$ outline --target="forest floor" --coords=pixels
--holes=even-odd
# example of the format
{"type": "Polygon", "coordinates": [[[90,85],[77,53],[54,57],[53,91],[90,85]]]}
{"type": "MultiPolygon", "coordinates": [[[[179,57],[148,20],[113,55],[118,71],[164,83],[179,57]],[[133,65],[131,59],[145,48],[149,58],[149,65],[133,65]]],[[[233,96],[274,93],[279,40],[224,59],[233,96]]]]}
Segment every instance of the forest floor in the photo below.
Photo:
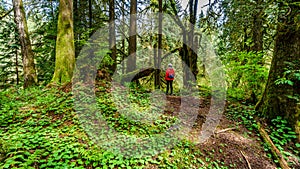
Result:
{"type": "MultiPolygon", "coordinates": [[[[123,168],[148,168],[207,169],[274,169],[278,167],[268,148],[264,144],[254,126],[253,118],[255,111],[251,107],[237,103],[227,103],[220,121],[213,135],[203,143],[196,143],[192,141],[198,137],[210,109],[211,99],[207,96],[200,96],[198,107],[186,107],[191,111],[198,111],[198,116],[186,138],[181,140],[172,147],[157,153],[155,149],[148,148],[149,152],[155,152],[152,156],[130,158],[119,154],[115,154],[92,140],[88,135],[88,131],[82,126],[83,122],[74,106],[74,92],[70,84],[60,88],[50,87],[52,88],[38,87],[27,90],[16,88],[0,91],[0,168],[74,168],[78,169],[123,168]]],[[[172,124],[176,123],[175,119],[181,107],[182,98],[178,96],[167,96],[162,115],[163,119],[157,119],[153,124],[141,123],[129,119],[122,115],[111,96],[111,88],[109,82],[105,81],[96,90],[100,94],[97,100],[99,110],[108,124],[121,134],[131,134],[139,137],[156,135],[165,132],[172,124]]],[[[133,103],[146,110],[151,102],[151,93],[144,89],[134,90],[128,95],[133,103]]],[[[295,144],[285,136],[286,143],[282,147],[282,152],[288,152],[295,156],[284,154],[291,167],[296,169],[300,168],[299,160],[296,156],[299,151],[295,149],[295,144]]],[[[149,115],[142,112],[143,117],[149,115]]],[[[127,152],[134,154],[134,150],[127,152]]],[[[169,141],[163,137],[164,141],[169,141]]],[[[88,117],[87,122],[91,121],[88,117]]],[[[272,134],[271,130],[267,131],[272,134]]]]}
{"type": "MultiPolygon", "coordinates": [[[[276,164],[268,157],[261,144],[261,140],[258,136],[251,132],[242,125],[239,125],[238,123],[228,119],[225,115],[222,115],[220,122],[216,129],[214,133],[209,139],[202,143],[195,146],[206,156],[214,161],[218,161],[222,162],[227,166],[234,168],[244,169],[248,168],[251,169],[276,169],[276,164]]],[[[205,118],[209,111],[210,107],[210,98],[202,98],[199,105],[198,112],[199,113],[191,132],[190,133],[189,138],[197,137],[199,133],[202,129],[202,125],[205,121],[205,118]]],[[[173,114],[178,111],[179,111],[181,103],[181,97],[175,96],[167,96],[167,107],[171,107],[172,112],[166,111],[167,114],[173,114]]]]}

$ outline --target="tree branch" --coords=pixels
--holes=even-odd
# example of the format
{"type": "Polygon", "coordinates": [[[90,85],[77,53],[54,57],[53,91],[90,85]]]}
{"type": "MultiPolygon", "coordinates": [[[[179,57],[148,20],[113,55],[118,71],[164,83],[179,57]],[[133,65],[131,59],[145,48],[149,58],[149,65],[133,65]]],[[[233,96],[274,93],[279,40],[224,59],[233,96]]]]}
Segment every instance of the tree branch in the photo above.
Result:
{"type": "Polygon", "coordinates": [[[183,24],[179,18],[178,16],[178,12],[176,8],[176,2],[175,4],[174,0],[171,0],[171,6],[175,16],[171,18],[173,18],[173,19],[179,26],[183,31],[183,32],[186,31],[186,30],[183,24]]]}
{"type": "Polygon", "coordinates": [[[216,134],[217,134],[228,131],[233,130],[237,129],[235,128],[237,127],[232,127],[234,128],[229,128],[223,129],[219,131],[216,132],[216,134]]]}
{"type": "Polygon", "coordinates": [[[11,9],[6,13],[2,16],[0,16],[0,20],[1,20],[8,15],[13,11],[13,8],[11,9]]]}
{"type": "Polygon", "coordinates": [[[164,59],[177,51],[178,51],[182,48],[180,47],[181,48],[177,48],[164,55],[161,60],[165,60],[164,59]]]}
{"type": "Polygon", "coordinates": [[[252,169],[250,163],[247,158],[243,152],[244,151],[240,151],[242,155],[246,161],[249,169],[252,169]]]}
{"type": "Polygon", "coordinates": [[[122,82],[120,83],[124,84],[124,82],[132,82],[141,78],[151,75],[155,70],[154,68],[149,68],[147,69],[136,70],[129,73],[121,75],[118,80],[117,78],[116,80],[122,82]]]}
{"type": "Polygon", "coordinates": [[[127,57],[129,56],[122,51],[123,50],[117,49],[118,53],[119,52],[126,57],[127,57]]]}

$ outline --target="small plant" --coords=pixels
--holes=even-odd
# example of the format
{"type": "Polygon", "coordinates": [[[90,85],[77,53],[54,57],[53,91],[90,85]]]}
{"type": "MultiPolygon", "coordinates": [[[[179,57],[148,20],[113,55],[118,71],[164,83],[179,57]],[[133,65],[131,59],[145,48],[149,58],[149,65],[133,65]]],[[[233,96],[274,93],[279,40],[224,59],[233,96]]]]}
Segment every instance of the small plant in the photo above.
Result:
{"type": "Polygon", "coordinates": [[[277,85],[281,85],[286,84],[292,86],[296,85],[294,84],[300,82],[300,74],[299,65],[299,61],[295,61],[291,62],[286,62],[284,63],[288,66],[285,69],[284,73],[283,71],[283,76],[275,81],[276,86],[277,85]]]}
{"type": "MultiPolygon", "coordinates": [[[[288,126],[288,124],[287,120],[282,118],[282,117],[279,116],[275,119],[271,120],[272,124],[270,127],[271,132],[270,137],[274,143],[275,145],[286,157],[291,156],[296,156],[291,153],[292,152],[297,155],[299,155],[299,151],[296,149],[290,149],[288,152],[286,149],[287,147],[291,148],[290,145],[292,144],[293,140],[297,139],[296,133],[292,130],[292,128],[288,126]]],[[[297,147],[297,144],[295,144],[294,147],[297,147]]],[[[298,160],[300,161],[299,157],[298,160]]]]}

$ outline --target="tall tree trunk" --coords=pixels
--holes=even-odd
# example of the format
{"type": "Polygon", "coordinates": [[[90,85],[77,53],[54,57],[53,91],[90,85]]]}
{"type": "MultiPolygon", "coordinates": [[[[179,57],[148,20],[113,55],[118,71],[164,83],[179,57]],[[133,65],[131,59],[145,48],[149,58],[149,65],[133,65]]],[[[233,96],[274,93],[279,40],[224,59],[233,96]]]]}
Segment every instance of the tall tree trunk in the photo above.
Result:
{"type": "MultiPolygon", "coordinates": [[[[89,28],[92,29],[93,16],[92,13],[92,1],[90,0],[88,0],[89,14],[89,28]]],[[[94,31],[91,31],[90,36],[92,36],[93,32],[94,31]]]]}
{"type": "MultiPolygon", "coordinates": [[[[158,53],[159,47],[158,49],[158,44],[156,42],[153,44],[153,48],[154,64],[155,66],[153,67],[157,68],[158,62],[158,53]]],[[[159,75],[157,69],[155,69],[153,76],[154,74],[154,85],[155,89],[158,89],[159,87],[158,81],[159,75]]],[[[153,41],[153,37],[151,35],[150,39],[151,43],[153,41]]]]}
{"type": "Polygon", "coordinates": [[[113,64],[111,68],[113,72],[116,70],[117,64],[117,56],[116,40],[115,23],[115,0],[109,0],[109,27],[110,35],[109,39],[111,53],[111,57],[114,63],[113,64]]]}
{"type": "Polygon", "coordinates": [[[24,80],[24,88],[26,88],[30,86],[36,85],[37,81],[37,76],[34,61],[34,53],[33,53],[31,44],[28,31],[27,23],[25,15],[25,13],[23,5],[22,0],[13,0],[14,13],[15,17],[15,22],[17,26],[20,38],[21,48],[23,66],[24,80]]]}
{"type": "Polygon", "coordinates": [[[72,0],[60,0],[59,8],[58,25],[56,45],[56,54],[55,71],[53,77],[52,82],[57,83],[61,83],[61,84],[69,82],[71,82],[75,65],[75,49],[74,44],[73,23],[73,7],[72,0]]]}
{"type": "Polygon", "coordinates": [[[16,74],[17,78],[16,76],[17,80],[16,78],[17,82],[17,85],[19,85],[19,80],[20,82],[19,77],[19,73],[18,66],[19,68],[18,57],[18,51],[16,48],[15,52],[16,58],[15,56],[16,62],[15,61],[16,66],[15,64],[16,68],[16,74]]]}
{"type": "MultiPolygon", "coordinates": [[[[123,53],[122,58],[122,74],[126,73],[125,72],[125,64],[124,59],[125,61],[125,55],[123,54],[127,53],[125,51],[125,40],[126,38],[124,34],[122,34],[122,49],[123,53]]],[[[124,27],[125,23],[125,0],[122,0],[122,22],[123,30],[125,30],[125,25],[124,27]]]]}
{"type": "Polygon", "coordinates": [[[189,64],[188,59],[188,53],[187,36],[187,31],[184,29],[182,29],[183,44],[182,48],[179,53],[181,57],[181,59],[183,62],[183,75],[184,73],[183,78],[183,84],[186,88],[188,85],[188,83],[189,79],[187,75],[189,74],[188,71],[189,71],[188,62],[189,64]]]}
{"type": "Polygon", "coordinates": [[[258,52],[263,50],[263,30],[262,32],[263,24],[263,19],[262,17],[263,13],[262,0],[256,0],[256,9],[254,13],[253,24],[253,32],[252,36],[254,43],[253,48],[252,46],[251,50],[254,51],[258,52]]]}
{"type": "Polygon", "coordinates": [[[73,10],[74,8],[73,12],[74,16],[73,20],[74,30],[73,29],[74,35],[75,51],[75,57],[76,59],[79,54],[80,50],[80,49],[76,41],[76,44],[75,41],[79,40],[79,38],[80,34],[79,34],[78,30],[80,23],[79,17],[80,13],[79,15],[78,5],[78,3],[79,5],[78,0],[73,0],[73,10]]]}
{"type": "Polygon", "coordinates": [[[163,4],[162,0],[159,0],[159,15],[158,22],[159,20],[158,25],[158,48],[157,52],[158,50],[157,59],[157,65],[155,65],[157,69],[156,68],[155,75],[155,88],[159,89],[160,87],[160,75],[161,69],[160,71],[161,66],[161,62],[162,50],[163,46],[162,48],[162,23],[163,17],[162,13],[163,11],[163,7],[162,9],[163,4]]]}
{"type": "Polygon", "coordinates": [[[131,0],[130,9],[130,22],[129,45],[129,53],[127,63],[127,73],[131,72],[136,69],[136,56],[137,38],[136,34],[137,28],[137,14],[136,16],[137,10],[137,0],[131,0]]]}
{"type": "Polygon", "coordinates": [[[194,0],[194,3],[192,3],[192,9],[190,15],[190,38],[190,49],[193,49],[190,51],[189,66],[195,78],[196,79],[198,72],[197,62],[198,58],[197,52],[198,48],[198,38],[195,38],[194,40],[194,30],[196,22],[197,11],[198,5],[198,0],[194,0]]]}
{"type": "Polygon", "coordinates": [[[187,82],[192,81],[193,77],[192,76],[196,77],[198,71],[197,66],[197,52],[195,48],[199,45],[194,44],[194,31],[196,20],[196,16],[197,10],[198,0],[189,0],[189,13],[190,17],[189,22],[189,31],[188,29],[187,33],[183,33],[183,36],[187,36],[187,40],[183,46],[183,54],[185,55],[183,59],[183,60],[186,65],[184,69],[184,85],[187,87],[191,87],[189,86],[192,85],[187,82]],[[192,72],[194,74],[192,74],[188,72],[192,72]]]}
{"type": "MultiPolygon", "coordinates": [[[[18,77],[16,77],[17,83],[18,86],[20,81],[19,72],[19,65],[18,54],[18,50],[16,47],[15,52],[15,57],[16,61],[15,59],[16,72],[16,76],[18,77]]],[[[17,34],[15,34],[15,39],[18,39],[17,34]]],[[[16,27],[15,29],[16,33],[18,31],[16,27]]]]}
{"type": "MultiPolygon", "coordinates": [[[[299,105],[300,87],[299,89],[300,84],[299,80],[295,80],[293,85],[284,84],[280,85],[276,85],[275,82],[279,77],[284,77],[284,73],[285,69],[300,70],[300,58],[299,60],[300,52],[300,30],[296,19],[298,15],[298,11],[300,11],[300,7],[296,5],[290,5],[290,13],[284,17],[280,18],[277,30],[277,33],[275,41],[275,47],[272,61],[268,79],[264,93],[262,98],[256,107],[256,110],[264,114],[266,118],[271,119],[275,118],[276,116],[280,116],[289,119],[289,124],[293,126],[298,134],[299,142],[300,140],[300,103],[299,105]],[[292,67],[288,67],[292,63],[295,65],[292,67]]],[[[282,9],[281,5],[279,9],[282,9]]]]}

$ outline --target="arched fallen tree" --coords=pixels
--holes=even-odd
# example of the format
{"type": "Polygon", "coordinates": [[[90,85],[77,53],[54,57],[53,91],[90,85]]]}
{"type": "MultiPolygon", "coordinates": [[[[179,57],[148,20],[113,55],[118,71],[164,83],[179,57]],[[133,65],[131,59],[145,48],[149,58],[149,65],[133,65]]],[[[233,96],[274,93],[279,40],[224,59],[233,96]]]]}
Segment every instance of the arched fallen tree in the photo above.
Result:
{"type": "Polygon", "coordinates": [[[115,79],[115,80],[121,82],[119,83],[124,84],[126,82],[132,82],[148,76],[155,72],[156,69],[152,68],[147,68],[149,69],[143,69],[135,70],[129,73],[125,74],[119,76],[119,79],[115,79]]]}

